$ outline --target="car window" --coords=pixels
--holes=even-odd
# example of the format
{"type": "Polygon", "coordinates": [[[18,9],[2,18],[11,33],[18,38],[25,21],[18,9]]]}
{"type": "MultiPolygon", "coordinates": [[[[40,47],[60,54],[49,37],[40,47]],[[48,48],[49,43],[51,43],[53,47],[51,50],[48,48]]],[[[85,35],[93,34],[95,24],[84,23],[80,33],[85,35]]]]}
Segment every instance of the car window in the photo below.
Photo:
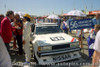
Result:
{"type": "Polygon", "coordinates": [[[44,26],[40,27],[36,27],[36,34],[46,34],[53,33],[57,33],[62,32],[58,26],[44,26]]]}

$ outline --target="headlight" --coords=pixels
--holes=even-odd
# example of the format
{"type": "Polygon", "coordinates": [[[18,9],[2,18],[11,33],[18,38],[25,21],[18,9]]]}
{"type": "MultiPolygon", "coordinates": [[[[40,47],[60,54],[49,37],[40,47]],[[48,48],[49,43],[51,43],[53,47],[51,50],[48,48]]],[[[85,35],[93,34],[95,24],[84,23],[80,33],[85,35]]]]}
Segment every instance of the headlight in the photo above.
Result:
{"type": "Polygon", "coordinates": [[[52,46],[45,46],[41,47],[38,47],[38,51],[50,50],[52,50],[52,46]]]}
{"type": "Polygon", "coordinates": [[[71,47],[78,47],[79,46],[79,42],[73,42],[75,43],[71,43],[70,46],[71,47]]]}

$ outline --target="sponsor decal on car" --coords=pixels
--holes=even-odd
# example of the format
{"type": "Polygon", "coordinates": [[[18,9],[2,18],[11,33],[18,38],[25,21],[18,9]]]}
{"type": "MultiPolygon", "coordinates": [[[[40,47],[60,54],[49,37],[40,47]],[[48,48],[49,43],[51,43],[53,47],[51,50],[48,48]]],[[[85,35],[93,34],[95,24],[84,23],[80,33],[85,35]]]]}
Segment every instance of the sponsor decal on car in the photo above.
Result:
{"type": "Polygon", "coordinates": [[[51,37],[49,38],[53,41],[65,40],[62,36],[57,36],[59,37],[51,37]]]}

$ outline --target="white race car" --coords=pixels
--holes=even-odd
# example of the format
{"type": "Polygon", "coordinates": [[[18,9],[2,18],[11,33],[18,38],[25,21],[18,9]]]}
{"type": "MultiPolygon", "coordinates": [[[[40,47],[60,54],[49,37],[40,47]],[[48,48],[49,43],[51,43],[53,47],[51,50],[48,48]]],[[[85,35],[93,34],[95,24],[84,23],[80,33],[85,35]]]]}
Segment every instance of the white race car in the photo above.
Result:
{"type": "Polygon", "coordinates": [[[80,58],[81,57],[79,53],[80,49],[80,48],[78,44],[78,40],[75,38],[65,33],[63,33],[57,25],[58,24],[52,23],[39,23],[35,25],[35,28],[33,38],[32,36],[33,40],[32,39],[33,48],[34,58],[36,59],[39,64],[50,64],[54,63],[61,62],[74,59],[76,58],[80,58]]]}

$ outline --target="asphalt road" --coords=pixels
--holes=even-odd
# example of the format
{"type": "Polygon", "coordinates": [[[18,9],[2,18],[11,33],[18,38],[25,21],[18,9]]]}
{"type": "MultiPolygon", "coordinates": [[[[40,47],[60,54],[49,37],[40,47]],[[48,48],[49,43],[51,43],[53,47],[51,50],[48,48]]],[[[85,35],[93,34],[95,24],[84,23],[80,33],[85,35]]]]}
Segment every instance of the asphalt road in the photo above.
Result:
{"type": "MultiPolygon", "coordinates": [[[[33,57],[33,53],[32,55],[30,66],[31,67],[91,67],[91,63],[92,59],[88,57],[88,47],[86,39],[88,35],[89,34],[85,34],[85,39],[83,41],[83,46],[84,48],[80,51],[81,57],[81,58],[73,60],[60,63],[59,63],[52,65],[45,66],[43,65],[37,65],[36,62],[33,57]]],[[[25,59],[24,61],[25,57],[24,55],[20,55],[20,57],[17,53],[17,50],[13,50],[12,47],[12,43],[9,45],[11,45],[11,49],[10,47],[11,53],[10,54],[13,66],[14,67],[23,67],[24,63],[25,59]]],[[[75,37],[75,33],[71,34],[70,35],[75,37]]],[[[29,46],[32,47],[32,46],[33,45],[29,46]]],[[[30,49],[32,50],[32,48],[30,49]]],[[[30,52],[32,53],[34,52],[30,52]]]]}

